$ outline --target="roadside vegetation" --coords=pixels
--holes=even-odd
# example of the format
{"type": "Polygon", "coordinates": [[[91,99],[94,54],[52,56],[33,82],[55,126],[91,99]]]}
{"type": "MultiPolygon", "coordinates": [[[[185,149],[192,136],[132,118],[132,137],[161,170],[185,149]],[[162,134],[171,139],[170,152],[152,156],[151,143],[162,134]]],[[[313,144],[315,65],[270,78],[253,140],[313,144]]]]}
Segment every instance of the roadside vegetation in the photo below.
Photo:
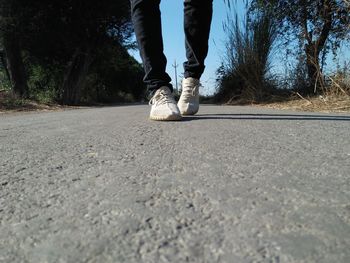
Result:
{"type": "Polygon", "coordinates": [[[350,34],[350,6],[347,1],[327,0],[310,1],[290,0],[275,0],[271,1],[261,0],[246,1],[246,13],[244,23],[239,19],[235,7],[236,1],[226,1],[228,7],[227,18],[223,26],[227,36],[226,43],[226,54],[222,60],[222,66],[218,69],[217,90],[213,100],[218,103],[239,104],[257,104],[277,108],[285,108],[316,111],[350,111],[350,61],[346,62],[342,65],[334,65],[331,69],[326,62],[329,57],[337,58],[341,45],[349,46],[350,34]],[[282,55],[284,60],[289,62],[283,69],[279,68],[279,74],[271,65],[272,59],[282,55]]]}
{"type": "Polygon", "coordinates": [[[100,2],[94,1],[57,1],[39,0],[35,1],[17,0],[0,0],[0,108],[7,108],[24,106],[29,104],[66,105],[75,105],[116,102],[134,102],[142,99],[144,88],[142,82],[143,71],[141,65],[132,57],[128,54],[127,50],[135,47],[131,39],[133,33],[130,18],[129,0],[109,0],[100,2]]]}
{"type": "MultiPolygon", "coordinates": [[[[34,1],[18,0],[0,0],[0,110],[19,109],[53,109],[70,106],[143,101],[145,88],[142,82],[143,72],[142,67],[134,58],[129,55],[128,50],[136,48],[133,38],[133,30],[131,25],[129,0],[85,1],[68,0],[60,1],[38,0],[34,1]]],[[[217,71],[217,92],[212,96],[201,97],[202,103],[255,104],[278,108],[288,108],[305,110],[350,111],[350,61],[328,65],[329,58],[338,58],[341,45],[350,48],[350,3],[346,0],[319,0],[315,1],[287,0],[245,0],[246,8],[246,16],[238,15],[235,6],[238,0],[222,0],[227,4],[228,10],[224,28],[227,36],[226,43],[226,51],[221,66],[217,71]],[[277,71],[274,62],[281,57],[284,62],[279,64],[277,71]]]]}

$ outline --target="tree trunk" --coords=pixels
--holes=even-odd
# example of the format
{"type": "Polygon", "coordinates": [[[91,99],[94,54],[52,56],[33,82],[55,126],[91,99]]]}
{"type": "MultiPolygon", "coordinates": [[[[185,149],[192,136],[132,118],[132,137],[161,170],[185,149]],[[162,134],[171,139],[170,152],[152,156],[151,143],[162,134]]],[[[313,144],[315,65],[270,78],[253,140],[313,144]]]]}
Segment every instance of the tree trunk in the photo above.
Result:
{"type": "Polygon", "coordinates": [[[312,40],[314,38],[308,30],[307,13],[306,5],[304,5],[303,10],[303,24],[304,36],[307,43],[305,46],[306,59],[308,74],[309,82],[309,86],[307,90],[308,93],[314,93],[321,88],[324,88],[324,81],[322,71],[320,65],[319,57],[321,52],[324,48],[327,40],[329,36],[330,31],[332,27],[334,7],[335,3],[333,1],[325,0],[323,4],[323,9],[321,13],[322,14],[323,24],[320,28],[320,34],[316,40],[312,40]]]}
{"type": "Polygon", "coordinates": [[[309,84],[306,91],[308,93],[315,93],[320,83],[318,83],[319,73],[320,75],[319,60],[318,53],[315,46],[313,45],[307,44],[305,48],[306,58],[307,73],[308,73],[309,84]]]}
{"type": "Polygon", "coordinates": [[[10,77],[12,84],[14,94],[20,97],[24,98],[29,96],[29,92],[27,82],[27,76],[26,74],[22,56],[19,41],[17,37],[13,34],[8,33],[4,35],[4,39],[3,43],[7,59],[7,64],[10,75],[10,77]]]}
{"type": "Polygon", "coordinates": [[[63,92],[62,103],[68,105],[74,105],[79,104],[81,97],[81,89],[86,77],[88,73],[89,67],[91,65],[92,59],[90,49],[88,49],[83,53],[80,48],[77,48],[68,67],[64,77],[63,88],[62,87],[63,92]]]}
{"type": "Polygon", "coordinates": [[[8,69],[8,65],[6,60],[6,56],[4,51],[1,51],[0,54],[1,63],[3,68],[4,68],[8,81],[11,83],[11,77],[10,73],[8,69]]]}

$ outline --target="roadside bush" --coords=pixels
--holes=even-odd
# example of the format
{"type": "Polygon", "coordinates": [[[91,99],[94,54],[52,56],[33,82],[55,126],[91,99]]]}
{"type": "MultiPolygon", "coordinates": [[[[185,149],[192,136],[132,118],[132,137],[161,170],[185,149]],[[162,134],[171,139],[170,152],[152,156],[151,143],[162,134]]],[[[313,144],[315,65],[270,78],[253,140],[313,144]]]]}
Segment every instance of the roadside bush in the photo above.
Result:
{"type": "Polygon", "coordinates": [[[268,13],[258,13],[250,21],[246,20],[245,24],[241,27],[239,24],[237,14],[233,20],[230,16],[224,26],[227,35],[226,48],[226,53],[223,64],[218,70],[218,84],[216,96],[216,101],[221,101],[234,100],[238,98],[248,101],[255,102],[262,101],[266,95],[268,95],[273,87],[271,80],[268,74],[270,66],[270,57],[275,39],[276,35],[275,27],[268,13]]]}

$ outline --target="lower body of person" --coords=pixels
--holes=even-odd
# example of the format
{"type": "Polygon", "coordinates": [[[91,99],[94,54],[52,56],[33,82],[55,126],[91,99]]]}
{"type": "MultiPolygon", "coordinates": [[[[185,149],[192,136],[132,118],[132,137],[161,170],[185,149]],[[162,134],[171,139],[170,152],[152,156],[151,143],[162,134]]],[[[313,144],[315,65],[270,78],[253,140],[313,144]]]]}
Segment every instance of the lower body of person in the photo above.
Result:
{"type": "Polygon", "coordinates": [[[208,44],[210,28],[212,17],[212,0],[184,0],[184,21],[185,43],[187,61],[184,64],[184,78],[182,82],[182,92],[178,103],[177,104],[172,94],[173,88],[170,82],[172,80],[166,72],[166,66],[167,60],[163,51],[163,42],[161,28],[160,0],[130,0],[132,20],[145,72],[144,81],[147,86],[148,92],[152,97],[150,104],[152,105],[150,118],[154,120],[180,120],[182,115],[192,115],[198,112],[199,106],[199,80],[205,69],[204,61],[208,52],[208,44]]]}

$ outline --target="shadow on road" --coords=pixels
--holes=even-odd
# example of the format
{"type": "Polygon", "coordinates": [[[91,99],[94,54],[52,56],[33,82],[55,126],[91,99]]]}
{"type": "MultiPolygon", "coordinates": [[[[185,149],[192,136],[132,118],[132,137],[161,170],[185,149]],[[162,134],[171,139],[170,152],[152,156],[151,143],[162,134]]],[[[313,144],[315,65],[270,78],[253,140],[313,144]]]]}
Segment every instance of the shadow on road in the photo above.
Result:
{"type": "Polygon", "coordinates": [[[302,114],[298,115],[284,114],[201,114],[193,116],[187,116],[183,118],[183,121],[205,120],[209,119],[226,120],[284,120],[293,121],[297,120],[298,121],[302,120],[321,121],[350,121],[350,116],[345,116],[323,115],[306,115],[302,114]]]}

